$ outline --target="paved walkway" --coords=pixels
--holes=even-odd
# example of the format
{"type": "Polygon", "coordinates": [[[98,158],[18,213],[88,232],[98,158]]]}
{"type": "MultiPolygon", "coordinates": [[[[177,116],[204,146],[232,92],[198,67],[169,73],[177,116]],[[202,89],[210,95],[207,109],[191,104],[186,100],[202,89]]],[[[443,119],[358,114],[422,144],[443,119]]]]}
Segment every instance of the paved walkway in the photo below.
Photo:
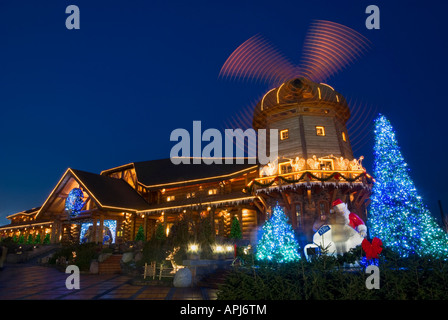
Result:
{"type": "Polygon", "coordinates": [[[179,288],[164,286],[142,285],[135,285],[131,284],[132,277],[120,274],[104,275],[80,274],[80,289],[74,289],[70,290],[66,288],[65,281],[69,275],[54,268],[30,264],[6,264],[4,268],[0,273],[0,300],[63,300],[72,299],[85,300],[108,299],[131,300],[212,300],[216,299],[216,289],[199,287],[185,288],[179,288]]]}

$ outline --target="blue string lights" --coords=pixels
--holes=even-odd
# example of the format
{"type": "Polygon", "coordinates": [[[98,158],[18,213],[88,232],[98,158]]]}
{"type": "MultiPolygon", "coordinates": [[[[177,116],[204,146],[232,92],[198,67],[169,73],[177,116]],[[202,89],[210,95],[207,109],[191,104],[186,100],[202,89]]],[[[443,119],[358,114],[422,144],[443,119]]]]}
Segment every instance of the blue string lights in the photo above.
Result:
{"type": "Polygon", "coordinates": [[[273,212],[271,218],[262,226],[263,233],[261,238],[257,245],[256,259],[259,260],[278,262],[282,263],[296,261],[300,259],[299,251],[300,247],[295,238],[291,225],[288,223],[287,218],[281,206],[277,205],[273,208],[273,212]]]}
{"type": "MultiPolygon", "coordinates": [[[[103,244],[108,243],[115,243],[116,230],[117,226],[117,220],[103,220],[103,237],[102,242],[103,244]]],[[[80,243],[94,242],[93,235],[93,222],[86,222],[81,225],[80,239],[80,243]]],[[[97,220],[97,229],[100,225],[100,222],[97,220]]]]}
{"type": "Polygon", "coordinates": [[[448,238],[446,233],[440,228],[420,197],[409,174],[409,169],[404,160],[397,142],[393,128],[386,116],[380,114],[375,121],[374,174],[376,180],[372,192],[368,223],[371,236],[381,238],[384,244],[403,257],[407,257],[411,255],[440,257],[448,259],[448,238]]]}
{"type": "Polygon", "coordinates": [[[65,210],[69,215],[71,217],[76,217],[80,213],[82,208],[84,204],[84,195],[81,189],[79,188],[73,188],[69,193],[66,199],[65,204],[65,210]]]}

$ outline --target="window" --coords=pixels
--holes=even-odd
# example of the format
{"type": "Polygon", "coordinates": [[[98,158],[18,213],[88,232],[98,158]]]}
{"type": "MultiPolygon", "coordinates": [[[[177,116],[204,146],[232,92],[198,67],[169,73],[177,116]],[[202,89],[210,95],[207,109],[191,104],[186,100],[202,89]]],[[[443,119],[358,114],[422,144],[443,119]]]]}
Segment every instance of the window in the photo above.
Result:
{"type": "Polygon", "coordinates": [[[209,196],[210,195],[214,195],[218,193],[216,192],[219,190],[215,189],[211,189],[209,190],[208,191],[209,196]]]}
{"type": "Polygon", "coordinates": [[[175,196],[167,196],[167,200],[168,202],[171,201],[175,200],[175,196]]]}
{"type": "Polygon", "coordinates": [[[186,197],[187,199],[192,198],[196,197],[195,196],[195,192],[191,192],[187,193],[186,197]]]}
{"type": "Polygon", "coordinates": [[[282,174],[291,173],[292,171],[292,167],[290,163],[285,163],[287,164],[281,164],[280,167],[280,174],[282,174]]]}
{"type": "Polygon", "coordinates": [[[346,141],[346,136],[345,132],[342,132],[342,138],[345,143],[346,141]]]}
{"type": "Polygon", "coordinates": [[[302,217],[301,219],[302,213],[302,207],[300,203],[299,203],[295,205],[296,210],[297,226],[298,227],[300,227],[302,223],[301,224],[302,217]]]}
{"type": "Polygon", "coordinates": [[[280,140],[284,140],[289,138],[289,130],[287,129],[283,129],[285,130],[281,130],[280,133],[280,140]]]}
{"type": "Polygon", "coordinates": [[[331,171],[334,170],[333,161],[330,159],[319,159],[320,161],[320,170],[327,170],[331,171]]]}
{"type": "Polygon", "coordinates": [[[325,127],[323,126],[316,126],[316,135],[321,136],[325,136],[325,127]]]}

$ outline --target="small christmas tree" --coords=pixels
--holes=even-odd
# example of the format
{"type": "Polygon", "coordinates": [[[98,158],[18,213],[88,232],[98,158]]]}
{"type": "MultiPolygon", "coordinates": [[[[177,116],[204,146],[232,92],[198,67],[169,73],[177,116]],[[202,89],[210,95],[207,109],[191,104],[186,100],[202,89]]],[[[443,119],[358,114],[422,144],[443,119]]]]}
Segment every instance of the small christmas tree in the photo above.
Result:
{"type": "Polygon", "coordinates": [[[136,241],[144,241],[145,239],[143,227],[141,224],[136,235],[135,240],[136,241]]]}
{"type": "Polygon", "coordinates": [[[36,244],[40,244],[41,242],[41,235],[39,234],[37,234],[34,240],[35,245],[36,244]]]}
{"type": "Polygon", "coordinates": [[[43,243],[44,244],[50,244],[50,234],[48,233],[47,232],[44,238],[43,243]]]}
{"type": "Polygon", "coordinates": [[[156,239],[160,241],[164,241],[166,239],[166,235],[165,230],[163,223],[158,223],[156,227],[155,236],[156,239]]]}
{"type": "Polygon", "coordinates": [[[271,218],[262,226],[263,233],[261,238],[257,245],[257,249],[256,256],[257,260],[271,261],[276,262],[287,262],[296,261],[300,259],[299,251],[300,247],[296,240],[291,225],[287,222],[287,217],[281,207],[278,205],[273,208],[273,212],[271,218]]]}
{"type": "Polygon", "coordinates": [[[237,240],[242,238],[242,233],[239,221],[235,215],[234,218],[233,217],[230,233],[230,238],[233,239],[237,240]]]}
{"type": "Polygon", "coordinates": [[[434,218],[423,203],[422,199],[418,194],[413,182],[410,177],[408,168],[400,151],[393,128],[385,116],[381,115],[375,120],[374,173],[376,181],[373,188],[368,223],[371,237],[377,237],[383,241],[384,245],[390,248],[404,257],[414,254],[421,256],[428,255],[448,258],[448,238],[446,234],[437,224],[434,218]]]}
{"type": "Polygon", "coordinates": [[[33,244],[33,238],[32,234],[29,234],[26,244],[33,244]]]}

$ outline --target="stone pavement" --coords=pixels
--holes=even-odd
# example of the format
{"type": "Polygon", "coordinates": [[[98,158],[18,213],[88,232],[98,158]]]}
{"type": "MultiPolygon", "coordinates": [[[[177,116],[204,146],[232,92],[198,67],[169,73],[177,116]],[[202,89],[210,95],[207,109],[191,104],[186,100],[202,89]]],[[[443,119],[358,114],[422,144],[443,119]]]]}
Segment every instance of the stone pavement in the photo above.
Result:
{"type": "Polygon", "coordinates": [[[0,273],[0,300],[107,300],[111,299],[126,300],[216,300],[216,289],[202,287],[180,288],[165,286],[141,285],[133,285],[130,276],[121,274],[97,275],[80,273],[80,289],[74,289],[70,290],[65,287],[65,280],[70,275],[51,267],[47,267],[34,264],[22,263],[24,264],[6,264],[4,268],[0,273]]]}

